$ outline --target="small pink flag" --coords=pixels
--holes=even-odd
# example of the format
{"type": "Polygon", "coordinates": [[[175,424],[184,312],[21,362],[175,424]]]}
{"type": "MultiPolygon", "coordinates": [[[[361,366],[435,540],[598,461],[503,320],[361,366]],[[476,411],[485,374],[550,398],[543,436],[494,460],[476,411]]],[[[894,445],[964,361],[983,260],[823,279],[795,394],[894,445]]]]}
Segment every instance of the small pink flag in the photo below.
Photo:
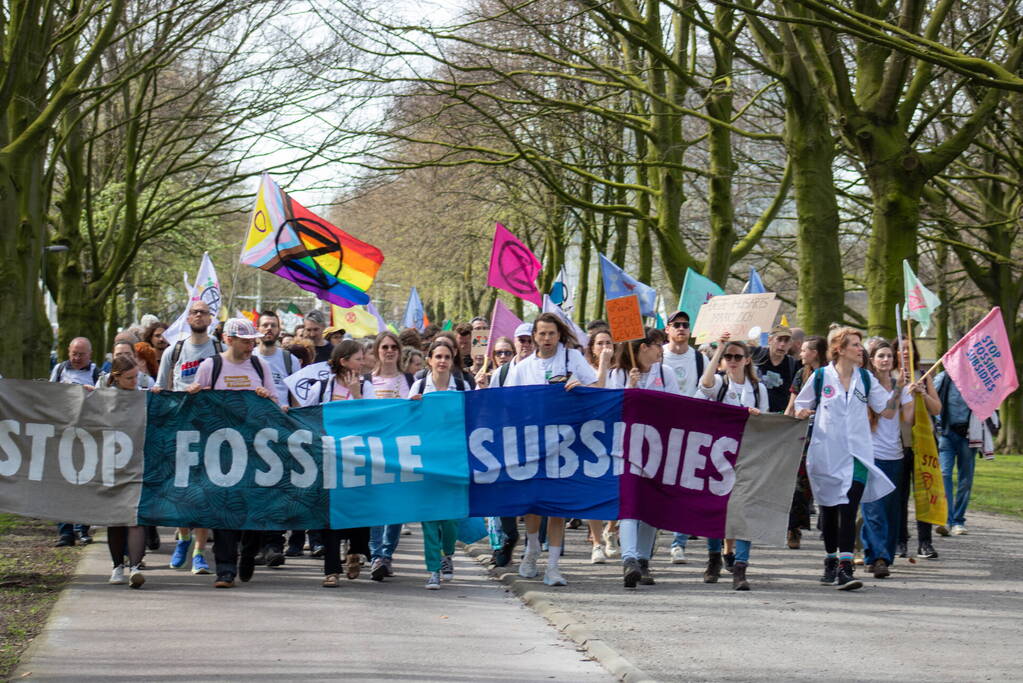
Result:
{"type": "Polygon", "coordinates": [[[523,323],[500,299],[496,299],[492,315],[490,330],[490,335],[486,352],[488,357],[490,356],[493,346],[500,337],[508,337],[514,340],[516,328],[523,323]]]}
{"type": "Polygon", "coordinates": [[[504,290],[524,300],[532,302],[538,306],[542,306],[542,294],[537,288],[535,282],[542,265],[533,253],[519,240],[501,224],[497,222],[492,252],[487,284],[504,290]]]}
{"type": "Polygon", "coordinates": [[[1000,308],[995,306],[987,316],[945,353],[942,360],[947,375],[953,381],[966,403],[978,418],[983,420],[991,416],[1002,401],[1018,387],[1018,381],[1007,334],[1000,308]]]}

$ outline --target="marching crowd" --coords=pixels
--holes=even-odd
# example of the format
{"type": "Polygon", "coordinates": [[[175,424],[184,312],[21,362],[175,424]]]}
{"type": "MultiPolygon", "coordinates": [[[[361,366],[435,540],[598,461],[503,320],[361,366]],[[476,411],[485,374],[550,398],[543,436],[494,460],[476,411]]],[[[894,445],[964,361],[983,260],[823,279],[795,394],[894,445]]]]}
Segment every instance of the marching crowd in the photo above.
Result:
{"type": "MultiPolygon", "coordinates": [[[[690,316],[682,310],[672,314],[665,330],[647,328],[645,338],[615,345],[604,321],[590,322],[584,346],[560,316],[546,312],[489,345],[490,356],[472,345],[472,336],[490,327],[483,317],[444,331],[431,324],[423,331],[381,332],[373,338],[349,339],[341,327],[328,327],[323,313],[311,310],[296,331],[284,332],[275,313],[263,311],[256,326],[241,317],[218,324],[211,335],[211,310],[204,301],[193,301],[187,313],[190,335],[171,345],[163,336],[168,326],[156,320],[117,335],[108,364],[96,365],[89,339],[77,338],[69,344],[67,360],[54,366],[49,381],[132,390],[199,392],[206,389],[251,391],[285,408],[296,404],[283,379],[307,365],[327,361],[332,374],[315,388],[318,402],[396,398],[417,400],[434,391],[468,391],[537,384],[645,389],[746,407],[751,413],[782,413],[808,421],[808,433],[794,491],[788,529],[788,548],[798,549],[815,513],[826,553],[820,582],[845,591],[863,586],[853,569],[860,561],[877,580],[890,575],[892,565],[911,554],[908,505],[913,469],[914,397],[921,396],[937,441],[948,506],[947,524],[932,529],[942,535],[964,535],[976,456],[990,451],[990,424],[977,420],[944,372],[934,378],[909,375],[910,348],[905,339],[865,338],[858,330],[835,325],[826,337],[806,336],[797,328],[775,326],[763,348],[727,336],[698,349],[690,343],[690,316]]],[[[324,561],[323,587],[338,587],[340,576],[358,579],[365,561],[372,581],[393,577],[392,558],[402,533],[402,524],[371,528],[271,531],[178,528],[169,566],[199,575],[215,573],[215,588],[229,588],[252,578],[256,564],[276,567],[307,552],[324,561]],[[211,571],[206,554],[212,536],[215,565],[211,571]]],[[[543,582],[551,587],[568,585],[560,569],[566,527],[588,526],[594,565],[620,558],[625,588],[655,584],[649,565],[658,530],[639,520],[569,520],[525,514],[525,547],[518,560],[519,576],[539,577],[541,556],[546,551],[543,582]]],[[[113,568],[110,583],[142,587],[145,552],[161,545],[155,527],[112,527],[106,531],[113,568]]],[[[435,590],[452,578],[457,521],[422,521],[427,589],[435,590]]],[[[716,583],[727,569],[735,590],[749,590],[750,540],[708,538],[703,582],[716,583]]],[[[511,565],[520,537],[520,517],[489,518],[494,564],[511,565]]],[[[58,525],[59,546],[91,543],[89,526],[66,523],[58,525]]],[[[916,558],[936,560],[931,524],[917,521],[916,558]]],[[[669,558],[672,564],[686,564],[689,535],[674,533],[669,558]]]]}

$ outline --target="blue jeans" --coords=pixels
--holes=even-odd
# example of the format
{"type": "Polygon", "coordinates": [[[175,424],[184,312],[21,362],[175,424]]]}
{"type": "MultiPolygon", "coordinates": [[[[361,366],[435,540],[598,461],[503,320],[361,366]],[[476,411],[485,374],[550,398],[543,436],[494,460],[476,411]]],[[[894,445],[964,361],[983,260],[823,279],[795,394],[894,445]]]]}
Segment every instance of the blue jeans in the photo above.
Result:
{"type": "MultiPolygon", "coordinates": [[[[735,542],[735,562],[741,562],[748,565],[751,546],[751,541],[737,539],[735,542]]],[[[709,553],[722,552],[723,543],[722,539],[715,539],[707,538],[707,549],[709,553]]]]}
{"type": "Polygon", "coordinates": [[[380,558],[390,560],[399,542],[402,526],[402,524],[391,524],[391,525],[371,527],[369,545],[372,559],[380,558]]]}
{"type": "Polygon", "coordinates": [[[976,460],[975,449],[971,449],[967,438],[951,431],[941,435],[939,441],[939,459],[942,472],[948,508],[948,525],[965,525],[965,516],[971,492],[976,460]],[[954,497],[952,484],[954,467],[958,469],[958,479],[954,497]]]}
{"type": "Polygon", "coordinates": [[[881,460],[875,459],[874,464],[896,485],[896,489],[879,500],[862,504],[863,524],[861,528],[861,538],[863,546],[865,564],[873,564],[878,558],[890,565],[894,562],[896,544],[898,539],[901,514],[901,492],[898,488],[902,482],[903,460],[881,460]]]}
{"type": "Polygon", "coordinates": [[[634,519],[624,519],[619,522],[619,530],[622,560],[630,559],[649,560],[651,555],[657,532],[656,528],[644,522],[634,519]]]}
{"type": "Polygon", "coordinates": [[[682,533],[676,532],[673,538],[672,547],[680,547],[685,549],[689,538],[689,534],[682,533]]]}

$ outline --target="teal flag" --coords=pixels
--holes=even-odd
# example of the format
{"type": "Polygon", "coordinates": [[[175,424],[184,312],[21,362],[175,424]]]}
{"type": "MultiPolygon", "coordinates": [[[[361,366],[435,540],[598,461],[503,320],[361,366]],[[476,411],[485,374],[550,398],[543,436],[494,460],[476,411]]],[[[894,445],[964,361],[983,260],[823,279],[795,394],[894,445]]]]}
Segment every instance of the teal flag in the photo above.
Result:
{"type": "Polygon", "coordinates": [[[711,280],[689,268],[686,273],[683,286],[678,305],[678,309],[688,314],[691,322],[691,329],[695,329],[700,307],[711,297],[724,294],[724,290],[711,280]]]}

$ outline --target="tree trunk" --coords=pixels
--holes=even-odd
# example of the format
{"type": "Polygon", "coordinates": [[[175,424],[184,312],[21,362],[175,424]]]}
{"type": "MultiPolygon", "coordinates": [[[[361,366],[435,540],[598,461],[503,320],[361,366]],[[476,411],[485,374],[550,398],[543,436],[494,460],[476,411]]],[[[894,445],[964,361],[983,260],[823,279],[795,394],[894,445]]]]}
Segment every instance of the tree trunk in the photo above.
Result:
{"type": "Polygon", "coordinates": [[[826,334],[829,324],[842,319],[844,310],[844,287],[839,238],[839,214],[832,169],[834,154],[834,143],[826,111],[814,92],[806,99],[800,93],[788,91],[784,139],[793,170],[794,194],[797,212],[798,276],[797,316],[799,324],[810,334],[826,334]]]}

